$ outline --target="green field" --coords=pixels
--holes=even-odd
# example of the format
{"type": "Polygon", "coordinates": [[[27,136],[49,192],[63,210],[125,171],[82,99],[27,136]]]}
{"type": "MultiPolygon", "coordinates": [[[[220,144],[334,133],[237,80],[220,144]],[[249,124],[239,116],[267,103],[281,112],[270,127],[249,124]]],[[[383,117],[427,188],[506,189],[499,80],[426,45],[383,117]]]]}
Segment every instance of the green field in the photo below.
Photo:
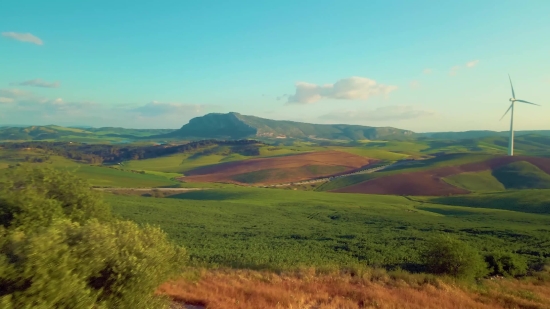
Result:
{"type": "Polygon", "coordinates": [[[523,161],[518,161],[506,165],[495,170],[492,173],[495,178],[503,184],[506,189],[546,189],[550,188],[550,176],[529,162],[523,161]]]}
{"type": "Polygon", "coordinates": [[[426,239],[436,234],[447,232],[467,241],[482,251],[501,249],[515,251],[535,261],[539,255],[550,256],[550,216],[491,209],[481,209],[428,204],[394,196],[359,195],[270,189],[234,188],[189,192],[166,198],[152,198],[106,195],[118,215],[138,222],[159,225],[177,242],[186,246],[194,262],[237,267],[264,268],[286,268],[301,265],[312,265],[316,266],[361,264],[378,265],[390,267],[399,266],[412,269],[419,263],[418,251],[426,239]]]}
{"type": "Polygon", "coordinates": [[[492,171],[488,170],[487,171],[477,172],[472,172],[462,173],[443,178],[443,180],[452,185],[458,187],[474,192],[484,192],[501,191],[505,190],[504,185],[500,182],[492,175],[492,171]]]}
{"type": "Polygon", "coordinates": [[[453,205],[457,205],[478,208],[487,208],[509,210],[513,211],[529,213],[550,214],[550,190],[546,189],[543,190],[535,189],[529,190],[515,190],[500,192],[485,193],[446,197],[418,198],[413,199],[418,200],[427,201],[431,203],[453,205]]]}

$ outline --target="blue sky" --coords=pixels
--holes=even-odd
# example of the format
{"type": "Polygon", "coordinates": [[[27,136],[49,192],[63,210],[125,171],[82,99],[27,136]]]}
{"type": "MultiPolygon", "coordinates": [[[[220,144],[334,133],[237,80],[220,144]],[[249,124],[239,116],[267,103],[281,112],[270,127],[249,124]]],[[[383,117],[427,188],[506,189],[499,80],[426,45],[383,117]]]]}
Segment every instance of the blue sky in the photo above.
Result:
{"type": "Polygon", "coordinates": [[[516,129],[550,129],[550,1],[445,1],[176,1],[134,2],[118,1],[53,1],[10,1],[1,5],[0,21],[0,124],[123,126],[141,128],[178,128],[191,118],[211,112],[235,112],[269,118],[322,123],[348,123],[375,126],[391,126],[419,131],[448,131],[482,129],[507,130],[509,122],[499,119],[507,108],[510,92],[507,74],[511,74],[518,97],[544,106],[521,105],[516,110],[516,129]]]}

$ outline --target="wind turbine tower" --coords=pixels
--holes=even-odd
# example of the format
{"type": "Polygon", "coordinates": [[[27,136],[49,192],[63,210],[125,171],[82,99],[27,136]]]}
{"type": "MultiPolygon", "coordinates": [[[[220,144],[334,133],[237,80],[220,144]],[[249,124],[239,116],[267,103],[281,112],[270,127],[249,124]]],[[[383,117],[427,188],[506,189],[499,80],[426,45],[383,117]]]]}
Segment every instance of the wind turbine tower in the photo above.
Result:
{"type": "Polygon", "coordinates": [[[516,99],[516,98],[510,75],[509,76],[510,83],[512,94],[512,98],[508,99],[511,103],[510,107],[508,109],[505,113],[500,120],[502,120],[507,114],[507,113],[511,111],[510,133],[509,138],[508,156],[513,156],[514,140],[514,110],[515,102],[517,102],[534,105],[539,106],[541,106],[540,105],[530,102],[524,100],[516,99]]]}

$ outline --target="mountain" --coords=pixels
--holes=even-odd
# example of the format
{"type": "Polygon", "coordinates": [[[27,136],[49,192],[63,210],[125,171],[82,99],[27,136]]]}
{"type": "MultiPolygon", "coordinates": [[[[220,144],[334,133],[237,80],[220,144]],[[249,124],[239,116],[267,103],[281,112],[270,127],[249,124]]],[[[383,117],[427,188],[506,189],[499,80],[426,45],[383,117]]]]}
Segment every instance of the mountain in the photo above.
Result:
{"type": "MultiPolygon", "coordinates": [[[[478,130],[471,130],[473,131],[453,132],[440,132],[418,133],[417,136],[420,137],[424,137],[434,139],[470,139],[474,138],[497,137],[509,137],[509,131],[500,131],[478,130]]],[[[514,131],[515,136],[519,136],[528,135],[534,134],[544,136],[550,136],[550,130],[527,130],[523,131],[514,131]]]]}
{"type": "Polygon", "coordinates": [[[225,114],[217,113],[212,113],[191,119],[188,124],[184,125],[181,129],[157,137],[174,138],[197,139],[205,138],[228,139],[255,138],[299,138],[343,140],[361,140],[366,139],[370,140],[391,139],[408,139],[414,137],[415,133],[408,130],[404,130],[388,127],[372,127],[355,125],[335,124],[314,124],[290,121],[284,121],[267,119],[253,116],[248,116],[233,112],[225,114]]]}

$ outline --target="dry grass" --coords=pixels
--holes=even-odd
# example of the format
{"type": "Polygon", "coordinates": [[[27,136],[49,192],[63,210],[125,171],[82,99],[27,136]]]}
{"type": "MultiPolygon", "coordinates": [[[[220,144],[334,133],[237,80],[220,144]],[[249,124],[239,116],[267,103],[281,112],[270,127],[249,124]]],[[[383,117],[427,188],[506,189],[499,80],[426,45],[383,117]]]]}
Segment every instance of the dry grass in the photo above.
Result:
{"type": "Polygon", "coordinates": [[[480,286],[461,284],[449,280],[421,274],[411,274],[399,271],[387,273],[383,270],[370,270],[355,274],[345,273],[318,274],[314,270],[285,274],[240,270],[212,270],[201,272],[199,280],[182,279],[167,283],[159,288],[159,293],[167,295],[177,301],[209,309],[259,309],[264,308],[317,309],[340,308],[345,309],[368,308],[423,308],[469,308],[478,309],[513,308],[536,309],[550,308],[550,286],[548,282],[505,279],[487,280],[480,286]]]}

